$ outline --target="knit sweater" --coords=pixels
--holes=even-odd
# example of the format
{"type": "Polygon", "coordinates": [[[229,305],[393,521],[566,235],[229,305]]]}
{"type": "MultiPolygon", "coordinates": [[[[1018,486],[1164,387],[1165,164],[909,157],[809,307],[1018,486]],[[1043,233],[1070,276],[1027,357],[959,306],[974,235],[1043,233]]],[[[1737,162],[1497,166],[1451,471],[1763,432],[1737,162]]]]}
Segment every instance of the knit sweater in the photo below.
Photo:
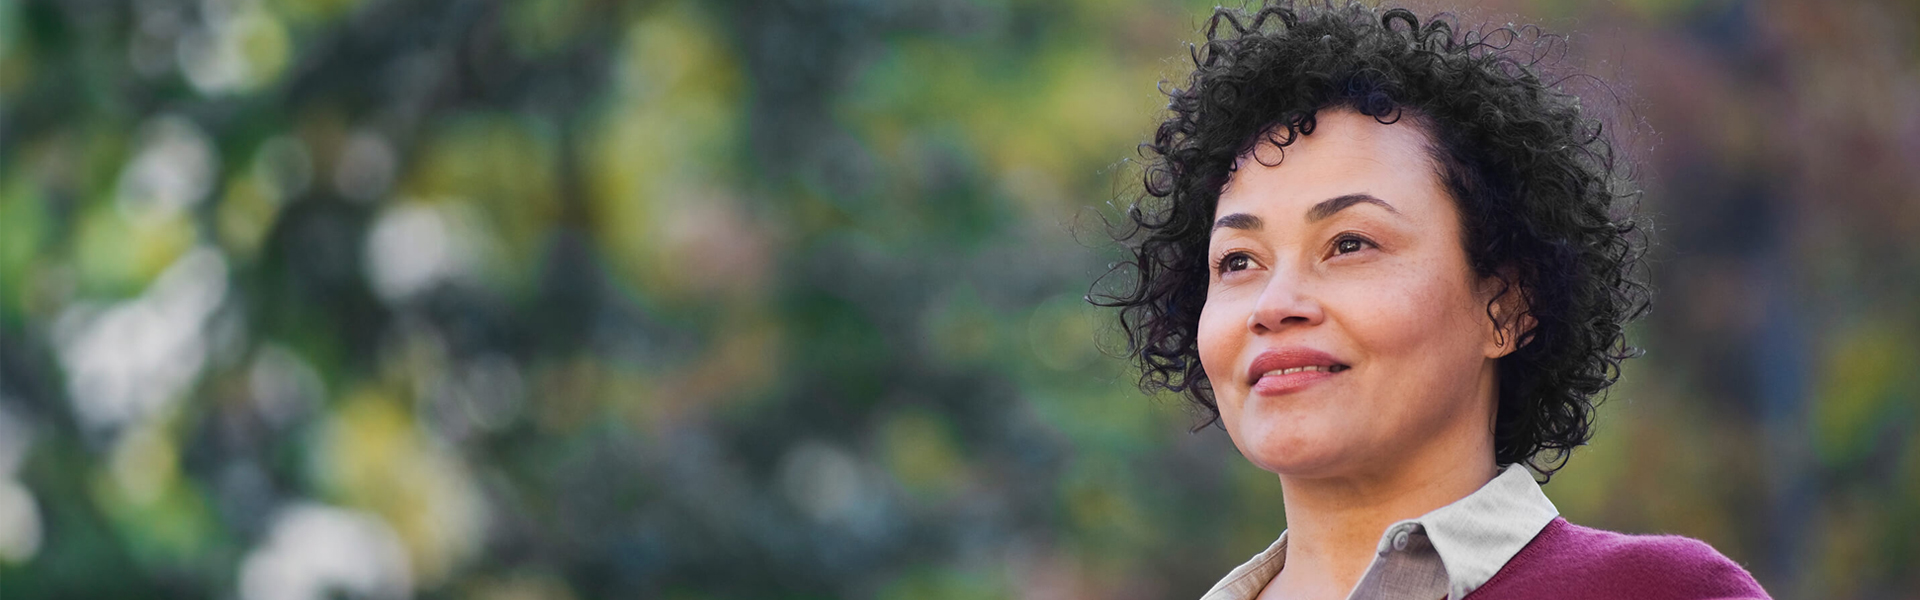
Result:
{"type": "Polygon", "coordinates": [[[1574,525],[1556,517],[1486,583],[1467,596],[1465,600],[1493,600],[1549,598],[1565,600],[1608,599],[1660,600],[1741,599],[1769,598],[1747,571],[1702,542],[1690,538],[1667,535],[1628,535],[1574,525]]]}

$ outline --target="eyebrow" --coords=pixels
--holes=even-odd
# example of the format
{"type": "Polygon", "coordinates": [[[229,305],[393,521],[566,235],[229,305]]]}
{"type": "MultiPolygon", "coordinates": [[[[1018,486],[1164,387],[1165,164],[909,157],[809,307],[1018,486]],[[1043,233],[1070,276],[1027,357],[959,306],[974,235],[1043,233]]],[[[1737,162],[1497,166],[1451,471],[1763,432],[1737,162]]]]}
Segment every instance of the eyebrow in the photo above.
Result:
{"type": "Polygon", "coordinates": [[[1377,205],[1397,215],[1398,211],[1390,204],[1378,198],[1366,193],[1358,193],[1345,195],[1322,201],[1307,211],[1307,221],[1312,222],[1323,220],[1345,209],[1358,204],[1364,203],[1377,205]]]}
{"type": "MultiPolygon", "coordinates": [[[[1345,209],[1358,204],[1375,204],[1394,214],[1400,214],[1393,206],[1385,201],[1366,193],[1358,193],[1344,195],[1319,202],[1307,211],[1306,218],[1308,222],[1319,222],[1345,209]]],[[[1227,228],[1246,230],[1260,230],[1264,223],[1259,217],[1245,213],[1233,213],[1221,217],[1213,223],[1213,229],[1227,228]]]]}
{"type": "Polygon", "coordinates": [[[1220,217],[1213,225],[1213,230],[1224,228],[1247,230],[1259,230],[1264,225],[1259,217],[1245,213],[1233,213],[1220,217]]]}

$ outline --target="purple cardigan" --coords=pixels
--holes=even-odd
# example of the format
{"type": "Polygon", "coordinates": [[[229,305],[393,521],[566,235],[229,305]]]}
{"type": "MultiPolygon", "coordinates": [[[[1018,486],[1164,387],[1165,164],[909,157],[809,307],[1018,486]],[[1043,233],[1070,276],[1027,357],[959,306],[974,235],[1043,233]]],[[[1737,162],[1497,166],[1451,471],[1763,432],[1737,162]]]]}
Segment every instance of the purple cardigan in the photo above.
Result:
{"type": "Polygon", "coordinates": [[[1628,535],[1570,524],[1564,518],[1555,518],[1486,583],[1466,596],[1467,600],[1487,600],[1549,598],[1571,600],[1596,599],[1763,599],[1769,597],[1747,571],[1702,542],[1681,536],[1661,535],[1628,535]]]}

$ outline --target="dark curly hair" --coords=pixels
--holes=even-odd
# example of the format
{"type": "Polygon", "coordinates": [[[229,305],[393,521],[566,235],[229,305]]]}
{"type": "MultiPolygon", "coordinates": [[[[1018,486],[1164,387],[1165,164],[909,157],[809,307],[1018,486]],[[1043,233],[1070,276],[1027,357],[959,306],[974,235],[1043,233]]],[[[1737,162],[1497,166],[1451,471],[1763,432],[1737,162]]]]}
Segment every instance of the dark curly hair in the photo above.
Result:
{"type": "Polygon", "coordinates": [[[1319,110],[1348,109],[1388,124],[1405,119],[1426,132],[1438,173],[1461,213],[1463,247],[1474,272],[1505,284],[1486,312],[1509,293],[1518,293],[1535,325],[1518,337],[1518,349],[1500,359],[1494,447],[1497,464],[1525,463],[1547,478],[1564,465],[1571,449],[1591,439],[1594,406],[1619,376],[1621,361],[1639,353],[1626,343],[1623,324],[1647,312],[1649,291],[1640,278],[1643,230],[1630,214],[1637,194],[1602,127],[1558,81],[1543,80],[1543,61],[1565,42],[1529,26],[1460,31],[1446,14],[1426,21],[1406,9],[1383,10],[1352,2],[1346,4],[1268,5],[1251,12],[1217,8],[1205,29],[1206,43],[1191,48],[1194,69],[1184,87],[1166,87],[1170,113],[1140,150],[1147,159],[1143,192],[1114,234],[1130,255],[1107,274],[1124,280],[1118,290],[1088,296],[1097,305],[1118,308],[1129,356],[1140,368],[1143,390],[1182,392],[1206,417],[1195,429],[1219,423],[1219,411],[1197,353],[1197,328],[1209,281],[1206,256],[1214,208],[1238,158],[1262,142],[1284,147],[1313,131],[1319,110]]]}

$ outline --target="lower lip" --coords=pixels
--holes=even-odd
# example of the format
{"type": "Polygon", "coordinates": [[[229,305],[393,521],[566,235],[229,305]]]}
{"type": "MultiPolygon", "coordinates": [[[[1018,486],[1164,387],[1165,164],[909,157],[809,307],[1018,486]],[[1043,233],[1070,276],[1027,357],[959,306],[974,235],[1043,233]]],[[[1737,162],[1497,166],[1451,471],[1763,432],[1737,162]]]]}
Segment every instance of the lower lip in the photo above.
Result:
{"type": "Polygon", "coordinates": [[[1265,396],[1275,396],[1287,394],[1299,391],[1338,374],[1327,371],[1299,371],[1280,375],[1266,375],[1260,378],[1253,386],[1253,391],[1257,394],[1265,396]]]}

